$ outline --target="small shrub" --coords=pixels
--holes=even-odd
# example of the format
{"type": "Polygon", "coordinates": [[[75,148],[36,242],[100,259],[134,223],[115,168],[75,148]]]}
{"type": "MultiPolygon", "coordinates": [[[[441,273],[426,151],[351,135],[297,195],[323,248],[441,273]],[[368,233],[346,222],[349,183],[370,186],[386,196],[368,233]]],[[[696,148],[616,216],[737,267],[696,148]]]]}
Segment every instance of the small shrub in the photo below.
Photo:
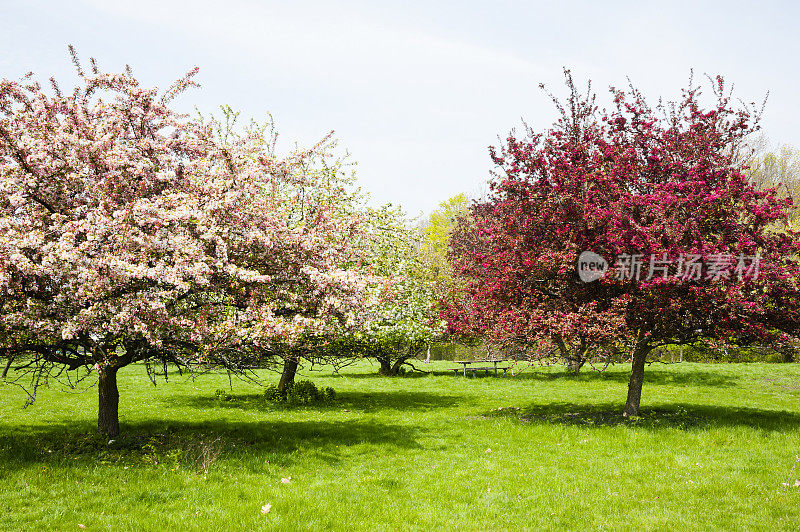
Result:
{"type": "Polygon", "coordinates": [[[335,390],[331,387],[325,387],[323,391],[324,399],[325,402],[330,402],[334,400],[335,398],[335,390]]]}
{"type": "Polygon", "coordinates": [[[219,401],[231,401],[233,400],[233,396],[229,393],[226,391],[222,389],[217,389],[215,392],[215,398],[219,401]]]}
{"type": "Polygon", "coordinates": [[[310,381],[299,381],[288,389],[287,398],[287,402],[294,404],[305,404],[316,403],[320,401],[322,397],[322,393],[318,389],[315,384],[310,381]]]}
{"type": "Polygon", "coordinates": [[[267,400],[272,401],[279,402],[285,400],[285,396],[275,385],[269,385],[265,390],[265,396],[267,400]]]}
{"type": "Polygon", "coordinates": [[[285,402],[291,404],[305,405],[332,401],[335,397],[335,391],[332,387],[318,388],[313,382],[305,380],[306,381],[299,381],[289,386],[286,391],[282,392],[276,387],[272,385],[266,388],[265,392],[265,396],[267,400],[275,402],[285,402]]]}
{"type": "Polygon", "coordinates": [[[171,447],[156,436],[150,438],[146,444],[142,446],[142,461],[153,466],[163,465],[172,468],[179,468],[184,458],[184,449],[180,447],[171,447]]]}

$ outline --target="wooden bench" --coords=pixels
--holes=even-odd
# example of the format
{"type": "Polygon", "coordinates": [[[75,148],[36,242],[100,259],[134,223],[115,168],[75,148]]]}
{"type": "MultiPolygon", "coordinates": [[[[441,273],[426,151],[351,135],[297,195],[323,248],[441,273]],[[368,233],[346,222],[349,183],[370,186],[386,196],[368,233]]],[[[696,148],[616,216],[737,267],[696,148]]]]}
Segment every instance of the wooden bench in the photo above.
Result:
{"type": "Polygon", "coordinates": [[[463,372],[466,374],[467,371],[471,371],[474,378],[477,371],[485,371],[485,375],[488,375],[490,371],[494,371],[496,376],[498,370],[503,370],[503,376],[505,377],[510,367],[467,367],[465,368],[451,368],[452,371],[454,371],[454,375],[458,375],[459,372],[463,372]]]}

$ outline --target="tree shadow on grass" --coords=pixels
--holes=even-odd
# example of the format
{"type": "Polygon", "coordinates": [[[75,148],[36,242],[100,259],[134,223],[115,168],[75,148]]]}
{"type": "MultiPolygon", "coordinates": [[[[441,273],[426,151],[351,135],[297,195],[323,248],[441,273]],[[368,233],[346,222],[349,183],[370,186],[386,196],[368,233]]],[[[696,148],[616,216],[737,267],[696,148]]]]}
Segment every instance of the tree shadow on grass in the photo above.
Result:
{"type": "Polygon", "coordinates": [[[439,373],[437,372],[427,370],[423,371],[416,371],[410,370],[402,375],[390,376],[378,374],[377,369],[373,372],[363,373],[353,373],[343,372],[335,373],[330,376],[335,378],[339,377],[357,379],[384,379],[388,381],[422,378],[439,373]]]}
{"type": "Polygon", "coordinates": [[[605,403],[592,405],[564,403],[531,404],[524,408],[502,408],[484,413],[481,418],[494,418],[499,417],[514,418],[524,423],[543,424],[554,424],[589,427],[604,427],[625,426],[648,429],[661,429],[668,428],[685,430],[704,429],[715,427],[749,427],[769,431],[786,431],[800,429],[800,413],[758,409],[754,408],[688,404],[680,403],[641,408],[639,416],[629,418],[622,415],[623,403],[605,403]]]}
{"type": "Polygon", "coordinates": [[[347,410],[355,412],[400,411],[428,411],[462,405],[469,400],[460,396],[400,390],[388,392],[367,392],[353,391],[337,392],[335,398],[327,402],[308,405],[295,405],[268,400],[263,394],[230,394],[223,399],[213,396],[182,396],[165,398],[163,402],[173,405],[181,405],[199,409],[220,408],[247,410],[277,411],[286,410],[338,411],[347,410]]]}
{"type": "MultiPolygon", "coordinates": [[[[739,375],[725,375],[718,372],[702,370],[694,370],[690,372],[677,372],[671,367],[660,365],[651,365],[645,369],[645,385],[673,385],[707,387],[727,387],[736,386],[741,379],[739,375]]],[[[586,382],[616,382],[628,384],[630,378],[629,367],[624,371],[620,371],[617,367],[604,371],[585,369],[577,376],[566,371],[543,371],[535,366],[530,369],[526,368],[514,376],[514,380],[555,381],[586,382]]]]}
{"type": "Polygon", "coordinates": [[[334,465],[341,460],[341,453],[348,447],[363,444],[372,444],[390,448],[418,448],[417,437],[422,429],[370,421],[288,421],[232,422],[222,421],[196,422],[159,420],[155,421],[122,424],[122,434],[110,443],[106,437],[98,435],[89,423],[26,426],[0,429],[0,469],[11,470],[38,463],[52,463],[71,464],[78,459],[95,463],[118,463],[155,466],[170,463],[191,469],[196,467],[196,455],[216,453],[226,458],[241,459],[260,466],[266,458],[273,464],[289,465],[296,451],[310,452],[317,458],[334,465]]]}

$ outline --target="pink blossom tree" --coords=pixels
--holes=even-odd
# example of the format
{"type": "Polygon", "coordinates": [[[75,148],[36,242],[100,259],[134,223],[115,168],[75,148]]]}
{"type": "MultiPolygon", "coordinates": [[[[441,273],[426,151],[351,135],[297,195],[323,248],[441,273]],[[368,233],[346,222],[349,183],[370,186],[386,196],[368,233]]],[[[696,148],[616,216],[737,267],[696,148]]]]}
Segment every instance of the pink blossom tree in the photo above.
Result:
{"type": "Polygon", "coordinates": [[[67,94],[52,80],[47,92],[30,75],[19,82],[0,80],[0,354],[16,372],[12,382],[25,386],[33,401],[38,385],[62,376],[74,387],[96,373],[99,377],[99,431],[112,437],[119,432],[117,374],[121,367],[143,360],[154,371],[157,362],[221,367],[241,373],[256,361],[312,336],[327,335],[359,325],[369,304],[368,277],[348,265],[356,263],[360,252],[351,243],[359,228],[359,218],[342,214],[322,202],[300,208],[301,189],[325,186],[309,164],[330,150],[329,137],[314,147],[278,157],[272,137],[256,127],[234,136],[224,134],[216,121],[188,119],[169,108],[173,98],[194,84],[195,69],[164,91],[140,86],[128,68],[121,74],[103,73],[92,59],[90,71],[84,71],[72,51],[82,85],[67,94]]]}
{"type": "Polygon", "coordinates": [[[796,334],[800,316],[796,234],[774,229],[785,224],[791,200],[778,198],[774,189],[759,190],[750,183],[737,163],[747,135],[759,126],[749,106],[735,107],[721,77],[712,81],[712,106],[703,108],[700,88],[690,85],[679,102],[650,108],[638,90],[610,90],[615,105],[608,111],[598,111],[593,94],[581,95],[566,72],[570,96],[565,105],[554,99],[562,116],[549,131],[520,138],[512,134],[492,156],[499,169],[488,200],[473,205],[472,214],[454,235],[455,268],[466,280],[461,295],[447,304],[444,314],[452,331],[486,335],[496,342],[516,345],[553,343],[572,364],[580,364],[588,357],[625,349],[633,364],[624,414],[638,414],[647,355],[655,346],[696,341],[747,342],[758,340],[781,342],[796,334]],[[625,257],[643,261],[636,272],[621,261],[592,283],[582,280],[576,268],[581,252],[592,251],[614,264],[625,257]],[[758,275],[743,275],[735,257],[759,258],[758,275]],[[689,257],[695,257],[702,275],[687,275],[689,257]],[[719,257],[729,257],[724,269],[719,267],[719,257]]]}

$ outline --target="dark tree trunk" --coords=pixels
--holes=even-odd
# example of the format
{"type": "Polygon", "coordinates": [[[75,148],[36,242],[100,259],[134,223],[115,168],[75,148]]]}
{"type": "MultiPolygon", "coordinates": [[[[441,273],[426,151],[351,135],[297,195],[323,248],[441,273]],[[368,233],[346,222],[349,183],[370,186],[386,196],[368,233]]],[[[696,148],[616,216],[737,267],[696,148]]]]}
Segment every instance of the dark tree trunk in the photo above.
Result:
{"type": "Polygon", "coordinates": [[[8,361],[3,370],[1,378],[5,379],[12,364],[15,357],[14,356],[10,356],[8,361]]]}
{"type": "Polygon", "coordinates": [[[379,375],[388,376],[395,376],[399,375],[402,367],[406,362],[408,360],[414,357],[408,356],[401,356],[393,362],[391,356],[385,357],[376,357],[376,358],[380,364],[379,375]]]}
{"type": "Polygon", "coordinates": [[[110,365],[105,365],[100,370],[98,387],[99,393],[98,420],[98,429],[100,433],[112,438],[119,435],[119,418],[118,414],[119,396],[117,385],[117,377],[118,367],[110,365]]]}
{"type": "Polygon", "coordinates": [[[281,393],[285,392],[293,385],[298,366],[298,358],[291,356],[287,356],[284,360],[284,368],[278,385],[278,389],[281,393]]]}
{"type": "Polygon", "coordinates": [[[400,357],[402,358],[397,359],[393,365],[392,368],[392,375],[395,376],[399,374],[401,368],[405,363],[408,358],[404,357],[400,357]]]}
{"type": "Polygon", "coordinates": [[[650,350],[649,346],[635,346],[633,354],[633,362],[627,397],[626,404],[623,414],[625,417],[638,415],[640,404],[646,358],[650,350]]]}
{"type": "Polygon", "coordinates": [[[391,361],[387,356],[386,358],[382,357],[377,358],[381,366],[379,372],[380,375],[389,376],[393,376],[394,374],[392,368],[391,361]]]}
{"type": "Polygon", "coordinates": [[[567,370],[574,375],[578,375],[582,367],[585,363],[585,358],[576,359],[574,358],[567,358],[567,370]]]}
{"type": "Polygon", "coordinates": [[[579,374],[580,370],[587,360],[588,345],[586,339],[581,339],[580,344],[576,345],[569,345],[560,337],[555,337],[555,340],[561,354],[561,356],[565,362],[567,371],[575,375],[579,374]]]}

